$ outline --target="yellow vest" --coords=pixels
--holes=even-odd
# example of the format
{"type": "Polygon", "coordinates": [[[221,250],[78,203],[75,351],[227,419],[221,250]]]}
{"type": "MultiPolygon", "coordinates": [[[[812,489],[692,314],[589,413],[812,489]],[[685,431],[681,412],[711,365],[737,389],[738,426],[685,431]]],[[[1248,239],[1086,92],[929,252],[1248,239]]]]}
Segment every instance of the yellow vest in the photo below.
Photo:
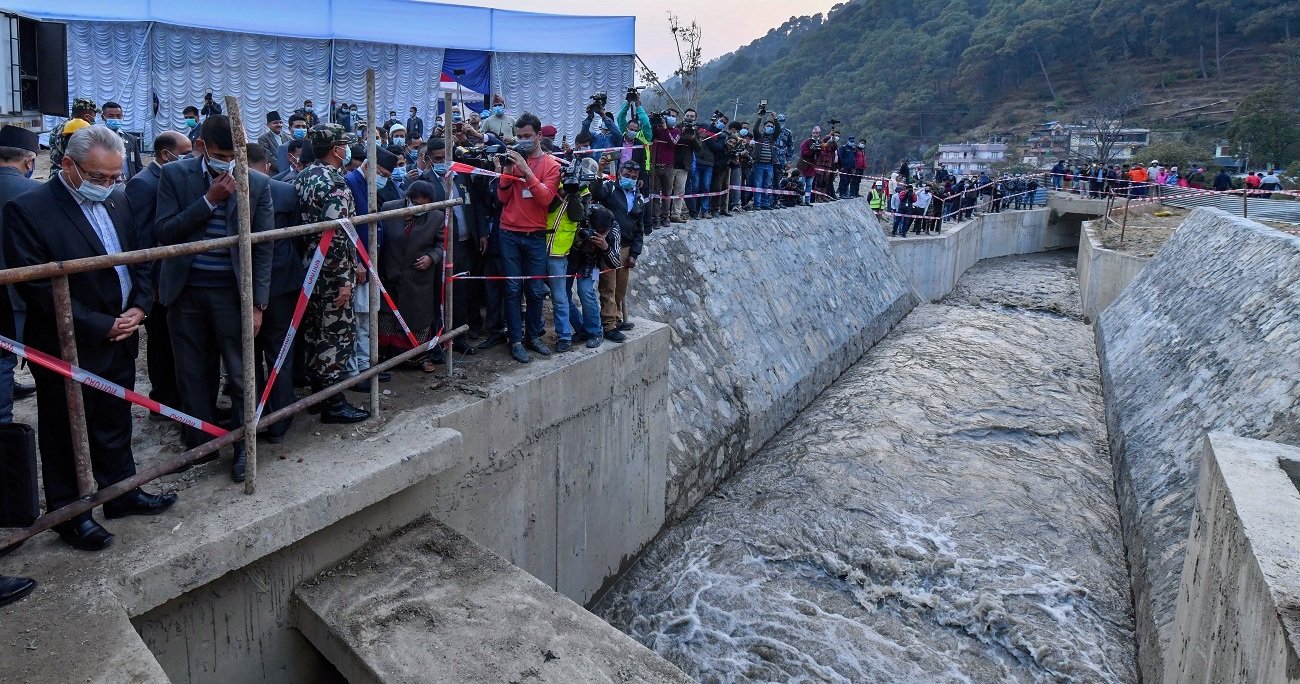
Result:
{"type": "Polygon", "coordinates": [[[868,201],[869,199],[869,206],[874,210],[878,210],[884,208],[885,201],[883,193],[877,190],[873,189],[869,192],[868,201]]]}
{"type": "MultiPolygon", "coordinates": [[[[579,223],[570,219],[566,211],[567,203],[563,201],[557,208],[548,213],[547,227],[553,230],[549,255],[555,257],[563,257],[568,255],[574,243],[579,223]]],[[[580,198],[586,198],[591,194],[585,187],[580,194],[580,198]]]]}

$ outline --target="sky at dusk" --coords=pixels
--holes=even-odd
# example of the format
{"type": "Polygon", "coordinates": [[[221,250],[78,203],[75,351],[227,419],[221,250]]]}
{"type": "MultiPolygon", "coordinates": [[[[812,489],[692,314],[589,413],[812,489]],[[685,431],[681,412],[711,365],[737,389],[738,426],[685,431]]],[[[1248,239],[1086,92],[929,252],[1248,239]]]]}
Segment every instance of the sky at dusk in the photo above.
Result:
{"type": "Polygon", "coordinates": [[[606,0],[602,2],[575,3],[557,0],[441,0],[450,4],[486,6],[497,8],[555,14],[602,15],[636,15],[636,42],[638,54],[665,80],[671,76],[678,63],[671,35],[668,29],[668,11],[675,13],[686,23],[695,20],[703,30],[701,44],[704,61],[720,56],[752,41],[788,20],[791,16],[823,13],[842,0],[752,0],[745,2],[730,0],[675,0],[665,3],[648,0],[606,0]]]}

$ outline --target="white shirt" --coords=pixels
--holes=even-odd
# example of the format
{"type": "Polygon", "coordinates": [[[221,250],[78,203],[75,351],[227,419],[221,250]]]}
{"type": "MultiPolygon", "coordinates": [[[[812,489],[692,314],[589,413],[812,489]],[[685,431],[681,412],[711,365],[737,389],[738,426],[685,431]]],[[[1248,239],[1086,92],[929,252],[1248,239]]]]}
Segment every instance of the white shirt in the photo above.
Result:
{"type": "MultiPolygon", "coordinates": [[[[91,202],[78,193],[68,182],[64,173],[60,172],[59,177],[76,202],[103,245],[107,255],[119,254],[123,251],[114,225],[106,207],[100,202],[91,202]]],[[[125,311],[131,289],[131,282],[128,269],[125,265],[118,265],[114,269],[118,276],[121,293],[122,307],[125,311]]]]}
{"type": "Polygon", "coordinates": [[[917,193],[917,196],[914,205],[923,210],[928,208],[932,197],[931,193],[927,190],[923,189],[917,193]]]}

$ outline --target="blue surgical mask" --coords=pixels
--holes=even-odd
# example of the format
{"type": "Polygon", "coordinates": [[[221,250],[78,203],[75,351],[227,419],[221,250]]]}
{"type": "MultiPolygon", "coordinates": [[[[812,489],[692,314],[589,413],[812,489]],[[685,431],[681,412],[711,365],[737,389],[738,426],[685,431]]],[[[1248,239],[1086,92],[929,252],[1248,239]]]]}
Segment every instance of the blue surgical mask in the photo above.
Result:
{"type": "Polygon", "coordinates": [[[493,115],[500,117],[504,115],[504,106],[493,106],[492,111],[493,115]]]}
{"type": "Polygon", "coordinates": [[[531,139],[519,139],[516,144],[518,151],[524,154],[532,152],[535,147],[535,140],[531,139]]]}
{"type": "Polygon", "coordinates": [[[350,163],[352,159],[352,155],[351,146],[345,146],[345,154],[343,159],[341,163],[342,166],[346,166],[350,163]]]}
{"type": "Polygon", "coordinates": [[[491,115],[491,110],[483,110],[480,114],[481,119],[485,119],[490,117],[491,115]]]}
{"type": "Polygon", "coordinates": [[[625,191],[630,192],[635,190],[637,181],[633,179],[625,177],[620,177],[619,184],[621,189],[625,191]]]}
{"type": "Polygon", "coordinates": [[[122,127],[123,123],[122,119],[105,119],[105,125],[112,130],[117,131],[122,127]]]}
{"type": "Polygon", "coordinates": [[[392,139],[392,142],[394,145],[401,146],[405,145],[405,138],[401,136],[397,136],[392,139]]]}
{"type": "Polygon", "coordinates": [[[207,161],[208,167],[219,174],[230,172],[233,167],[233,162],[214,159],[208,156],[207,161]]]}
{"type": "Polygon", "coordinates": [[[739,133],[741,137],[743,137],[748,136],[750,131],[746,128],[742,128],[739,133]]]}
{"type": "Polygon", "coordinates": [[[667,116],[666,121],[668,127],[674,127],[677,122],[677,118],[673,116],[667,116]]]}
{"type": "Polygon", "coordinates": [[[184,121],[185,125],[190,128],[194,128],[198,126],[198,119],[191,117],[187,117],[184,121]]]}
{"type": "Polygon", "coordinates": [[[724,129],[726,124],[722,121],[718,121],[716,122],[715,123],[715,129],[719,131],[725,130],[724,129]]]}
{"type": "MultiPolygon", "coordinates": [[[[102,186],[90,183],[82,177],[82,181],[80,185],[77,189],[78,194],[88,201],[98,203],[104,202],[110,195],[113,189],[112,186],[102,186]]],[[[78,165],[78,175],[81,175],[80,168],[78,165]]]]}
{"type": "Polygon", "coordinates": [[[308,113],[312,113],[314,111],[314,107],[312,106],[305,106],[304,108],[304,112],[308,113]]]}
{"type": "Polygon", "coordinates": [[[437,163],[433,164],[432,168],[434,172],[438,175],[445,175],[448,169],[448,165],[444,162],[442,163],[437,163]]]}
{"type": "Polygon", "coordinates": [[[773,134],[775,130],[773,126],[766,126],[764,129],[765,134],[773,134]]]}
{"type": "Polygon", "coordinates": [[[386,187],[390,178],[380,175],[376,175],[376,186],[378,189],[382,189],[386,187]]]}
{"type": "Polygon", "coordinates": [[[306,139],[307,129],[303,128],[296,128],[292,130],[292,137],[296,139],[306,139]]]}
{"type": "Polygon", "coordinates": [[[780,123],[784,123],[787,119],[783,116],[778,116],[777,121],[780,123]]]}

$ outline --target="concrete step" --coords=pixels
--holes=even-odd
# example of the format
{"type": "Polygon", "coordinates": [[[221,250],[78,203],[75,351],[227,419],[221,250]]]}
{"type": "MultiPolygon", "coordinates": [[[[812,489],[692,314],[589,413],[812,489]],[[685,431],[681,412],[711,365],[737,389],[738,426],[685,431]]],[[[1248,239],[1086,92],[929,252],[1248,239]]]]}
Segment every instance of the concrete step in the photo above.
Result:
{"type": "Polygon", "coordinates": [[[384,539],[370,544],[337,566],[294,589],[295,625],[352,684],[393,684],[440,682],[624,683],[687,684],[693,681],[668,662],[528,574],[428,516],[384,539]]]}

